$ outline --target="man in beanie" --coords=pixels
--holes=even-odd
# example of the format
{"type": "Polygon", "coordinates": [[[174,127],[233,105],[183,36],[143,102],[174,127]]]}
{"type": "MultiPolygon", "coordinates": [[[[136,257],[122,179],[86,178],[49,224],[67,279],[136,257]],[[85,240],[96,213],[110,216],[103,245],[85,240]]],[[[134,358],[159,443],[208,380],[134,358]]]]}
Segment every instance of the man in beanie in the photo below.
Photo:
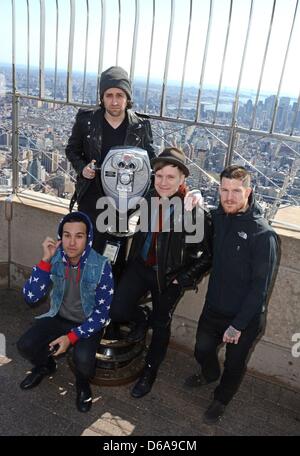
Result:
{"type": "MultiPolygon", "coordinates": [[[[155,157],[150,122],[146,118],[142,118],[132,111],[132,93],[131,84],[127,73],[122,67],[114,66],[102,72],[100,80],[100,106],[95,109],[79,109],[66,149],[66,155],[77,173],[76,190],[71,202],[70,211],[77,200],[79,210],[88,214],[92,221],[95,233],[93,248],[102,254],[107,240],[115,240],[112,236],[106,233],[99,233],[96,227],[96,219],[101,211],[96,209],[96,203],[99,197],[104,195],[99,172],[92,169],[91,163],[95,164],[97,168],[101,167],[105,157],[111,148],[115,146],[133,146],[142,148],[148,152],[150,160],[155,157]]],[[[118,274],[122,269],[125,256],[125,243],[123,242],[118,257],[118,263],[114,272],[118,274]]]]}

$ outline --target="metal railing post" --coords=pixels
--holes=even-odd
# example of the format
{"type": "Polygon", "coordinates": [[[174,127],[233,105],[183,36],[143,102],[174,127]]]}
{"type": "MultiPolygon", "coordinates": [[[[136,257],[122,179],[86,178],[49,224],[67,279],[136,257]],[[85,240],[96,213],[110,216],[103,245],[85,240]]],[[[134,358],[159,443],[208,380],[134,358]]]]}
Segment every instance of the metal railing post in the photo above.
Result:
{"type": "Polygon", "coordinates": [[[232,164],[232,158],[233,156],[236,139],[237,131],[237,123],[233,118],[232,126],[230,131],[230,135],[228,143],[228,147],[226,156],[225,161],[225,167],[226,167],[232,164]]]}
{"type": "Polygon", "coordinates": [[[18,192],[19,184],[18,172],[19,170],[19,113],[19,95],[15,90],[12,99],[12,193],[15,194],[18,192]]]}

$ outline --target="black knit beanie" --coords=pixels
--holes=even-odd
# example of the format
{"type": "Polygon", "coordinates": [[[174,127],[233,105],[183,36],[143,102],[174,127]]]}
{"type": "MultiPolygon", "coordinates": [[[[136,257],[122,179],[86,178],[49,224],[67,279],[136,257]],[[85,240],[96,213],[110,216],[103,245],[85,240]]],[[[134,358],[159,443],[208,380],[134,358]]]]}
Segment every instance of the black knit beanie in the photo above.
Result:
{"type": "Polygon", "coordinates": [[[122,68],[117,66],[113,66],[102,72],[100,80],[100,99],[102,99],[104,93],[107,89],[114,88],[119,88],[123,90],[126,94],[129,100],[131,100],[132,94],[131,85],[130,81],[128,77],[128,73],[122,68]]]}

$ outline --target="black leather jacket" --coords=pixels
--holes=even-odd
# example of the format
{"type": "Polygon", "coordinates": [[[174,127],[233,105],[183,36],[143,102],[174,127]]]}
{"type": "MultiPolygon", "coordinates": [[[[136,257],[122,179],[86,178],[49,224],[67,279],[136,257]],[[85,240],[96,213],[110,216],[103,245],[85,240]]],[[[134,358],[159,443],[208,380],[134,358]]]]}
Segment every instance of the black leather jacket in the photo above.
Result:
{"type": "MultiPolygon", "coordinates": [[[[104,115],[104,109],[100,107],[93,109],[80,109],[77,114],[75,122],[66,149],[66,156],[71,163],[77,174],[76,190],[71,202],[70,209],[76,200],[79,202],[90,186],[91,181],[82,177],[82,169],[95,158],[98,162],[101,156],[102,136],[102,130],[104,115]]],[[[150,160],[156,156],[152,145],[153,142],[151,128],[149,120],[140,118],[134,111],[127,109],[128,125],[124,145],[140,147],[147,150],[150,160]]]]}
{"type": "MultiPolygon", "coordinates": [[[[196,217],[204,218],[204,236],[202,241],[187,243],[187,236],[191,236],[194,233],[188,233],[183,229],[179,232],[174,231],[175,222],[174,217],[184,217],[186,213],[183,207],[180,215],[175,210],[170,217],[170,231],[158,232],[156,245],[157,265],[157,273],[158,283],[160,291],[165,290],[176,278],[181,288],[196,288],[196,284],[210,268],[212,263],[212,226],[210,214],[201,208],[197,207],[192,210],[193,224],[196,217]]],[[[147,235],[146,232],[139,231],[134,235],[128,258],[129,261],[139,258],[147,235]]],[[[154,189],[147,197],[148,207],[150,212],[150,201],[152,196],[156,196],[154,189]]],[[[148,218],[151,220],[151,213],[148,218]]]]}

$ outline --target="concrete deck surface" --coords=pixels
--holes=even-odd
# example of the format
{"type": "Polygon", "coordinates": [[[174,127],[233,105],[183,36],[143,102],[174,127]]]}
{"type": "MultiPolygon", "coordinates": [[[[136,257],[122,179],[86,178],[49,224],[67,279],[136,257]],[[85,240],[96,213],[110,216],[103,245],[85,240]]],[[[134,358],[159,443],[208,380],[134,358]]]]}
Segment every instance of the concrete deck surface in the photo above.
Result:
{"type": "Polygon", "coordinates": [[[196,363],[192,355],[178,351],[173,346],[169,347],[167,357],[161,368],[156,382],[150,394],[141,399],[130,398],[129,392],[132,385],[117,387],[100,387],[92,384],[94,402],[91,411],[86,414],[79,413],[75,406],[75,396],[74,377],[64,357],[58,360],[58,370],[52,378],[46,379],[35,389],[23,392],[18,385],[30,369],[28,362],[22,359],[16,348],[16,342],[21,334],[27,329],[33,320],[33,315],[41,313],[41,309],[33,310],[26,305],[17,291],[0,290],[0,333],[4,334],[6,343],[6,357],[0,357],[0,436],[7,436],[160,436],[300,436],[300,389],[298,392],[248,373],[245,377],[236,396],[228,406],[224,416],[218,425],[210,426],[203,423],[202,415],[209,404],[215,384],[191,390],[183,386],[184,379],[196,370],[196,363]]]}

